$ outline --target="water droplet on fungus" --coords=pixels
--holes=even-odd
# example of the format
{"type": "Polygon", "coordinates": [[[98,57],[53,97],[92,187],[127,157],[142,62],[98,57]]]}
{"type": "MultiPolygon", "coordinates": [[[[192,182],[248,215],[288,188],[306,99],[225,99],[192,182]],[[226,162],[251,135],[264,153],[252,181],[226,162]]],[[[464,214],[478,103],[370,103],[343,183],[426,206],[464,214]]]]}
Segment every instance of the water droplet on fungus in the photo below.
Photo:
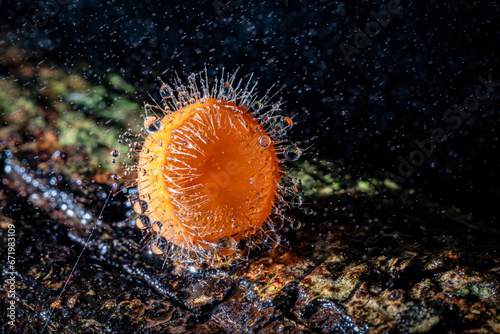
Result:
{"type": "Polygon", "coordinates": [[[146,116],[144,120],[144,126],[146,130],[149,134],[159,131],[161,128],[161,121],[155,116],[146,116]]]}
{"type": "Polygon", "coordinates": [[[137,200],[139,201],[135,201],[133,205],[134,211],[139,214],[144,214],[148,208],[148,204],[147,202],[142,200],[137,200]]]}
{"type": "Polygon", "coordinates": [[[303,210],[305,214],[310,216],[311,215],[314,213],[313,209],[308,207],[306,208],[303,209],[303,210]]]}
{"type": "Polygon", "coordinates": [[[153,243],[151,245],[151,251],[155,254],[159,255],[163,254],[163,252],[159,246],[153,243]]]}
{"type": "Polygon", "coordinates": [[[269,147],[270,143],[271,145],[271,140],[268,135],[263,135],[259,137],[259,141],[258,142],[260,147],[265,148],[269,147]]]}
{"type": "Polygon", "coordinates": [[[155,221],[152,225],[152,230],[155,232],[159,233],[162,229],[163,224],[162,223],[161,221],[155,221]]]}
{"type": "Polygon", "coordinates": [[[283,131],[287,131],[291,130],[292,126],[293,126],[293,122],[291,118],[289,117],[282,117],[280,121],[280,126],[283,131]]]}
{"type": "Polygon", "coordinates": [[[291,146],[291,147],[286,148],[284,153],[286,160],[291,161],[297,161],[300,157],[302,153],[301,149],[299,147],[295,146],[291,146]]]}
{"type": "Polygon", "coordinates": [[[295,219],[290,222],[290,226],[293,230],[297,230],[300,229],[302,224],[297,219],[296,221],[295,219]]]}
{"type": "Polygon", "coordinates": [[[237,249],[238,242],[233,238],[228,236],[226,236],[219,239],[216,244],[216,248],[219,254],[224,256],[228,256],[234,253],[237,249]]]}
{"type": "Polygon", "coordinates": [[[147,228],[149,225],[149,218],[145,216],[141,215],[136,218],[136,226],[141,229],[147,228]]]}
{"type": "Polygon", "coordinates": [[[270,230],[265,232],[264,231],[263,241],[264,245],[269,248],[275,248],[279,245],[281,241],[280,236],[275,232],[270,230]]]}

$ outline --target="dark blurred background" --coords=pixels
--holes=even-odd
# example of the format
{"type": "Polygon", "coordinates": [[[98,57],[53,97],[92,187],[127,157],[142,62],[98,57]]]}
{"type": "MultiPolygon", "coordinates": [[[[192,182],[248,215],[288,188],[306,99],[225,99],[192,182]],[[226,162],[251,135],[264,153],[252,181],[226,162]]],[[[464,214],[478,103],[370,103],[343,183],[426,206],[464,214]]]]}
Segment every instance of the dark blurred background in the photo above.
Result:
{"type": "Polygon", "coordinates": [[[68,69],[83,61],[88,64],[87,78],[98,83],[106,72],[117,72],[137,87],[137,100],[149,101],[148,93],[158,98],[156,76],[168,82],[176,71],[181,75],[200,71],[206,65],[211,75],[218,75],[223,66],[228,72],[240,67],[240,76],[252,72],[260,79],[259,91],[264,92],[274,82],[286,102],[285,111],[299,121],[291,135],[297,140],[318,136],[314,147],[321,157],[333,159],[338,167],[352,171],[357,178],[380,178],[394,173],[396,181],[433,199],[458,206],[489,224],[498,225],[496,207],[500,195],[498,134],[500,86],[478,105],[468,118],[446,113],[447,109],[453,109],[474,92],[479,83],[478,76],[500,82],[498,63],[500,32],[500,4],[488,1],[401,1],[398,7],[395,1],[178,1],[70,1],[8,1],[0,1],[0,28],[4,38],[68,69]],[[445,142],[437,145],[430,156],[412,152],[418,149],[414,140],[424,141],[430,138],[434,129],[442,129],[447,136],[445,142]],[[356,39],[356,32],[365,31],[366,25],[374,33],[368,40],[356,39]],[[399,156],[415,163],[415,167],[402,167],[399,156]],[[389,18],[386,11],[389,5],[393,12],[389,18]],[[380,25],[375,24],[377,15],[381,17],[380,25]]]}

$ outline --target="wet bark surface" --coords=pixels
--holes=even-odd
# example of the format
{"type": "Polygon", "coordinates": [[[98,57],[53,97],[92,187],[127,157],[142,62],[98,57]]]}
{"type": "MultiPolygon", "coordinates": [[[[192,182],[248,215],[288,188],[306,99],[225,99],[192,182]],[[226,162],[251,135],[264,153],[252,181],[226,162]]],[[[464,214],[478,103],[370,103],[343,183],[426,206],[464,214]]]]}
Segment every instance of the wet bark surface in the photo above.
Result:
{"type": "MultiPolygon", "coordinates": [[[[112,197],[103,217],[89,238],[89,233],[111,187],[104,185],[76,186],[64,181],[49,185],[55,174],[31,173],[37,165],[28,167],[20,161],[29,159],[10,153],[10,158],[2,157],[4,171],[2,189],[3,224],[12,223],[16,226],[16,261],[17,324],[13,332],[40,332],[45,326],[45,332],[185,332],[270,333],[389,332],[498,331],[499,281],[499,260],[496,252],[498,233],[475,223],[470,217],[404,193],[369,196],[354,189],[334,195],[311,197],[314,215],[301,217],[302,229],[281,231],[285,241],[275,249],[254,249],[246,261],[235,261],[225,266],[200,268],[152,255],[141,241],[141,232],[125,219],[125,197],[119,194],[112,197]],[[94,216],[86,224],[60,207],[71,202],[94,216]],[[33,186],[33,180],[48,184],[43,191],[33,186]],[[71,194],[71,198],[58,202],[61,193],[71,194]],[[344,211],[335,211],[335,207],[343,207],[344,211]]],[[[6,249],[6,234],[2,233],[2,249],[6,249]]],[[[3,324],[3,331],[10,331],[9,325],[3,324]]],[[[4,270],[7,262],[2,258],[4,270]]]]}
{"type": "MultiPolygon", "coordinates": [[[[81,128],[73,135],[56,130],[64,121],[83,119],[88,125],[100,122],[107,109],[103,107],[99,118],[80,105],[70,104],[66,118],[52,100],[33,101],[42,118],[33,121],[33,109],[18,104],[10,111],[6,105],[7,97],[2,97],[4,125],[0,134],[1,211],[0,248],[3,254],[7,248],[9,224],[15,225],[15,259],[16,326],[2,322],[2,331],[12,333],[42,332],[69,333],[117,332],[154,333],[357,333],[500,332],[499,304],[500,260],[497,252],[499,231],[476,220],[455,207],[429,201],[423,196],[385,180],[356,180],[338,163],[330,163],[316,159],[296,165],[296,176],[303,180],[309,214],[290,212],[303,226],[298,230],[287,228],[280,231],[284,241],[277,248],[254,247],[245,260],[233,260],[214,266],[198,267],[151,254],[140,231],[135,226],[120,182],[112,189],[111,172],[89,165],[97,163],[88,156],[109,156],[110,147],[92,142],[90,148],[79,147],[75,139],[94,131],[108,131],[119,125],[118,120],[94,129],[81,128]]],[[[28,82],[36,88],[37,75],[15,71],[23,67],[15,61],[8,67],[22,79],[6,91],[16,96],[24,94],[22,88],[28,82]]],[[[58,95],[89,87],[71,83],[58,95]]],[[[1,256],[0,263],[4,277],[10,272],[6,256],[1,256]]],[[[102,94],[126,94],[115,85],[102,94]]],[[[0,297],[7,300],[7,285],[3,280],[0,297]]],[[[55,81],[67,82],[61,71],[55,81]]],[[[1,303],[1,313],[6,314],[7,303],[1,303]]],[[[34,97],[46,94],[35,89],[34,97]]]]}

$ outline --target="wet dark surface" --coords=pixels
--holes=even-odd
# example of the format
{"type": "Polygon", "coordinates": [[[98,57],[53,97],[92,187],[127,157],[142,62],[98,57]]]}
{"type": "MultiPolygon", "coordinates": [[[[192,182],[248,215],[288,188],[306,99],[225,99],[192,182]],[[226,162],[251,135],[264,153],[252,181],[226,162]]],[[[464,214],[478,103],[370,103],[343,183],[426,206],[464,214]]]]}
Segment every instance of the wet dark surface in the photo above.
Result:
{"type": "MultiPolygon", "coordinates": [[[[40,332],[47,321],[46,332],[196,332],[200,333],[217,332],[237,333],[428,332],[479,330],[490,332],[498,330],[499,278],[500,262],[496,252],[498,231],[488,229],[457,210],[382,185],[376,186],[377,194],[370,195],[354,187],[326,196],[312,196],[313,216],[300,215],[304,225],[300,230],[282,230],[285,241],[278,249],[253,249],[248,259],[204,269],[161,258],[145,250],[140,233],[130,222],[124,222],[126,207],[123,193],[111,197],[111,204],[87,243],[90,228],[96,220],[81,225],[81,218],[68,217],[68,212],[54,209],[54,203],[63,191],[74,194],[66,203],[75,203],[97,217],[106,196],[85,202],[71,182],[59,182],[49,187],[53,194],[46,198],[26,180],[26,174],[14,172],[23,164],[11,152],[2,186],[3,221],[15,223],[17,243],[16,283],[18,326],[11,331],[7,324],[2,330],[12,332],[40,332]],[[330,202],[348,205],[337,212],[330,202]],[[39,201],[26,200],[36,194],[45,199],[39,201]]],[[[92,185],[87,188],[91,193],[108,192],[110,187],[92,185]]],[[[325,165],[303,170],[325,173],[325,165]]],[[[40,172],[35,179],[41,182],[52,177],[40,172]]],[[[4,232],[1,243],[6,244],[4,232]]]]}
{"type": "Polygon", "coordinates": [[[194,3],[171,1],[153,4],[127,0],[119,2],[85,1],[56,1],[58,7],[43,7],[43,1],[5,0],[2,4],[0,27],[5,36],[1,40],[21,46],[38,56],[37,65],[52,59],[65,68],[73,68],[83,63],[90,71],[84,75],[95,84],[103,84],[105,73],[118,73],[137,89],[137,102],[149,101],[148,93],[158,98],[156,77],[167,81],[173,79],[176,71],[182,76],[201,71],[206,64],[211,77],[217,75],[222,67],[231,72],[240,67],[242,76],[253,72],[261,81],[262,91],[275,82],[286,102],[286,111],[297,116],[298,123],[293,134],[296,140],[317,135],[325,145],[318,145],[317,150],[335,160],[340,159],[358,178],[381,177],[386,171],[399,175],[400,157],[407,159],[418,147],[414,140],[424,141],[439,127],[448,137],[402,182],[438,201],[459,206],[485,221],[498,225],[498,215],[494,209],[499,195],[498,106],[500,99],[498,87],[466,118],[455,113],[444,117],[445,112],[463,103],[480,82],[479,75],[498,83],[500,77],[497,41],[500,37],[500,8],[498,3],[489,1],[400,1],[401,12],[392,14],[388,24],[362,48],[346,57],[340,46],[346,43],[355,47],[356,26],[361,30],[376,21],[373,15],[387,9],[388,1],[338,1],[320,2],[290,1],[226,2],[202,1],[194,3]],[[41,22],[38,28],[33,23],[38,15],[41,22]]]}
{"type": "Polygon", "coordinates": [[[22,35],[23,22],[44,10],[38,1],[2,1],[0,28],[0,263],[2,269],[1,300],[10,302],[9,292],[15,291],[15,327],[7,323],[8,303],[0,303],[0,327],[2,333],[422,333],[500,333],[500,276],[498,202],[499,195],[498,108],[500,97],[498,86],[469,118],[462,118],[458,129],[444,119],[444,112],[474,92],[480,77],[500,80],[498,68],[499,5],[488,1],[401,2],[405,9],[349,63],[341,52],[341,42],[353,43],[355,26],[363,27],[386,2],[274,3],[233,1],[221,17],[211,1],[194,4],[165,2],[156,7],[130,0],[123,4],[75,1],[60,5],[47,23],[28,37],[22,35]],[[211,78],[224,66],[230,72],[239,67],[242,77],[254,71],[262,93],[275,82],[289,114],[296,115],[292,138],[297,141],[318,136],[313,148],[292,168],[303,183],[310,215],[298,210],[288,213],[301,222],[302,228],[280,230],[283,240],[278,248],[255,247],[244,260],[228,259],[227,263],[198,267],[151,254],[140,230],[136,228],[123,188],[128,179],[109,153],[129,149],[116,141],[119,135],[136,124],[144,101],[151,102],[148,93],[158,99],[156,76],[166,80],[203,69],[206,64],[211,78]],[[449,135],[423,163],[397,184],[386,172],[397,173],[401,155],[406,158],[438,127],[449,135]],[[8,261],[9,230],[16,230],[14,275],[8,261]],[[112,174],[121,174],[114,188],[112,174]],[[6,279],[13,275],[13,290],[6,279]]]}

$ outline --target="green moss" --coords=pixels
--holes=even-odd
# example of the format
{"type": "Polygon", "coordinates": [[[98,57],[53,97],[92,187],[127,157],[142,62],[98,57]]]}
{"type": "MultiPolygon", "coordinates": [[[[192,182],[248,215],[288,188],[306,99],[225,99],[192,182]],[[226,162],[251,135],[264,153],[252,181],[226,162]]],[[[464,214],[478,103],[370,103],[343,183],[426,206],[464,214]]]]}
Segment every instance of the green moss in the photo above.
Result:
{"type": "Polygon", "coordinates": [[[123,127],[128,127],[124,120],[137,119],[140,111],[141,107],[138,103],[131,101],[121,96],[116,96],[112,104],[107,107],[96,112],[96,116],[103,118],[114,120],[115,122],[123,127]]]}
{"type": "Polygon", "coordinates": [[[122,77],[117,74],[113,73],[110,73],[106,78],[106,82],[113,88],[118,91],[128,94],[133,94],[135,91],[134,87],[130,84],[125,81],[122,77]]]}
{"type": "Polygon", "coordinates": [[[313,288],[316,294],[315,298],[327,298],[342,302],[347,299],[352,292],[361,281],[362,277],[367,273],[367,267],[363,264],[359,265],[352,265],[347,268],[344,268],[344,273],[336,279],[331,279],[333,278],[330,272],[327,274],[312,276],[311,281],[314,283],[313,288]]]}
{"type": "Polygon", "coordinates": [[[383,181],[384,186],[392,190],[400,190],[401,188],[398,184],[390,180],[387,179],[383,181]]]}
{"type": "Polygon", "coordinates": [[[358,180],[356,187],[357,191],[364,193],[371,194],[375,193],[374,192],[374,189],[373,184],[372,184],[368,181],[358,180]]]}
{"type": "Polygon", "coordinates": [[[15,80],[5,77],[0,77],[0,119],[3,121],[7,121],[11,126],[14,124],[23,124],[37,114],[36,104],[30,99],[30,95],[17,86],[15,80]]]}
{"type": "Polygon", "coordinates": [[[325,160],[314,162],[305,161],[294,165],[290,173],[290,176],[301,180],[303,189],[305,195],[311,197],[328,197],[335,196],[340,197],[347,192],[366,197],[376,198],[382,194],[385,196],[380,200],[386,200],[388,194],[392,193],[394,198],[399,197],[401,193],[411,194],[410,190],[405,190],[395,183],[389,180],[379,180],[375,179],[363,180],[355,178],[344,169],[339,168],[330,162],[325,160]]]}
{"type": "Polygon", "coordinates": [[[80,173],[98,173],[103,170],[115,171],[120,165],[111,163],[110,152],[115,149],[127,153],[128,147],[117,142],[118,136],[130,127],[130,123],[137,118],[141,108],[138,102],[132,100],[134,91],[133,86],[127,83],[117,74],[109,74],[102,85],[93,85],[77,73],[68,73],[54,67],[40,67],[35,70],[38,74],[21,80],[15,77],[0,77],[0,134],[7,135],[13,132],[24,133],[43,133],[49,130],[57,135],[57,141],[53,143],[78,155],[73,157],[67,168],[60,172],[69,175],[76,171],[80,173]]]}
{"type": "Polygon", "coordinates": [[[456,292],[455,291],[455,295],[462,296],[474,296],[480,299],[489,298],[495,294],[494,288],[490,284],[484,283],[472,283],[466,285],[456,292]]]}
{"type": "Polygon", "coordinates": [[[113,128],[107,128],[99,124],[95,121],[84,117],[80,112],[72,112],[62,113],[57,125],[59,132],[59,144],[62,146],[70,146],[84,153],[89,159],[89,168],[102,168],[114,171],[116,164],[111,164],[110,152],[115,149],[126,150],[126,146],[118,144],[116,141],[120,133],[119,129],[113,128]]]}
{"type": "Polygon", "coordinates": [[[105,109],[107,105],[104,99],[105,95],[107,94],[106,90],[102,87],[93,87],[85,91],[81,91],[73,92],[65,97],[67,101],[77,107],[87,108],[90,110],[96,111],[101,109],[105,109]]]}

